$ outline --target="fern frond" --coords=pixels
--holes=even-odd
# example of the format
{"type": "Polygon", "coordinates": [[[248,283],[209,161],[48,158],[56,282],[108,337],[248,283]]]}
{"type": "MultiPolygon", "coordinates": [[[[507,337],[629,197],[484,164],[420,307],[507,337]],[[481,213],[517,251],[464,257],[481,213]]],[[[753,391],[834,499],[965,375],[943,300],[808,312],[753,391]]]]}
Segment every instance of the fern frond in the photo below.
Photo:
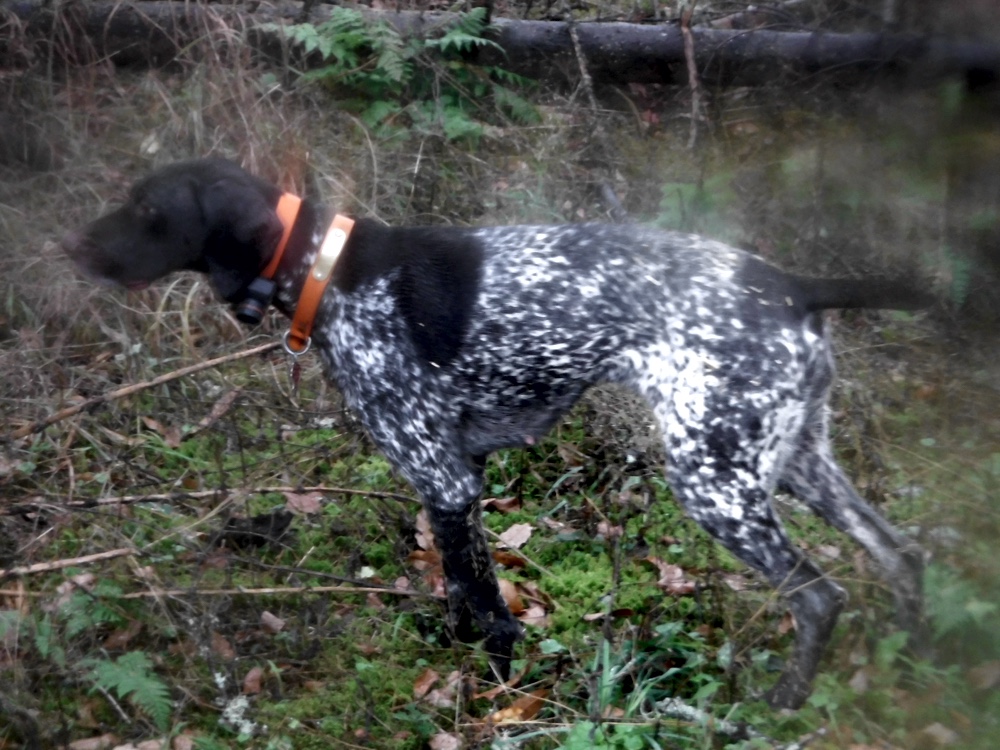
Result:
{"type": "Polygon", "coordinates": [[[60,610],[60,614],[65,620],[67,637],[74,637],[85,631],[95,629],[105,625],[120,626],[127,620],[120,612],[108,605],[107,601],[121,596],[123,592],[118,585],[106,581],[98,583],[93,592],[76,592],[60,610]]]}
{"type": "Polygon", "coordinates": [[[504,112],[515,122],[519,124],[533,124],[541,121],[541,117],[535,106],[528,100],[520,96],[510,89],[500,85],[493,85],[492,92],[495,104],[500,110],[504,112]]]}
{"type": "Polygon", "coordinates": [[[116,694],[120,699],[127,699],[142,711],[151,717],[161,730],[168,728],[173,707],[168,686],[153,672],[153,665],[148,655],[141,651],[125,653],[115,661],[97,660],[86,660],[84,664],[91,667],[90,678],[97,687],[116,694]]]}
{"type": "Polygon", "coordinates": [[[436,49],[443,53],[466,53],[476,47],[491,47],[502,49],[499,44],[482,36],[488,27],[486,23],[486,8],[479,7],[461,15],[446,33],[440,39],[427,40],[425,44],[429,48],[436,49]]]}

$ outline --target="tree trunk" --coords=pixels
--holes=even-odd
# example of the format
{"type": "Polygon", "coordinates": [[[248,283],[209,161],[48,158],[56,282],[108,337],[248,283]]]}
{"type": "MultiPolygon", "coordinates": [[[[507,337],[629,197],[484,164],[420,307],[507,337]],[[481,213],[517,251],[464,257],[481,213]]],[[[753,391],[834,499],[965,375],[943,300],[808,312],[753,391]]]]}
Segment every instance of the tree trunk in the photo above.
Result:
{"type": "MultiPolygon", "coordinates": [[[[868,33],[844,34],[757,30],[743,31],[692,27],[695,58],[703,83],[757,85],[800,79],[845,79],[901,74],[918,83],[949,75],[961,75],[974,82],[995,82],[1000,76],[1000,46],[922,37],[868,33]]],[[[0,62],[10,65],[37,55],[39,47],[72,64],[108,59],[117,65],[162,65],[175,60],[182,50],[232,30],[251,30],[258,22],[295,20],[302,10],[298,4],[260,5],[253,14],[232,6],[142,0],[127,4],[96,2],[66,2],[53,11],[37,0],[0,0],[0,25],[8,13],[20,22],[9,24],[6,39],[0,39],[0,62]]],[[[578,23],[575,29],[591,76],[597,82],[687,84],[682,32],[679,26],[618,23],[578,23]]],[[[580,73],[567,23],[495,18],[493,35],[501,49],[479,48],[475,61],[555,84],[576,81],[580,73]]],[[[370,15],[393,24],[404,35],[431,36],[455,17],[448,14],[369,11],[370,15]]],[[[282,48],[274,36],[254,31],[249,37],[257,47],[272,54],[282,48]]],[[[325,8],[312,13],[316,24],[327,17],[325,8]]]]}

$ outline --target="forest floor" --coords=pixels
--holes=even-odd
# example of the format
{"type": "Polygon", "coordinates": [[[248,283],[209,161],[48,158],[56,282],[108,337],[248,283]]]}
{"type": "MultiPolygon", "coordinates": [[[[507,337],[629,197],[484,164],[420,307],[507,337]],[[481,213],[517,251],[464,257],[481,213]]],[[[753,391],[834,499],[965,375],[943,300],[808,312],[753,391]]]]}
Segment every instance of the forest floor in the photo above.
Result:
{"type": "Polygon", "coordinates": [[[951,83],[916,93],[715,91],[693,149],[688,92],[640,85],[598,92],[595,108],[584,93],[542,91],[493,75],[454,59],[447,67],[414,58],[404,91],[384,86],[376,67],[344,84],[292,82],[238,54],[143,73],[88,66],[59,76],[24,73],[2,83],[30,149],[0,160],[0,601],[0,747],[71,747],[257,748],[881,748],[995,748],[1000,734],[1000,377],[996,332],[977,297],[993,276],[945,238],[956,211],[952,187],[971,150],[995,151],[996,128],[967,125],[951,83]],[[702,233],[752,249],[780,266],[821,275],[919,273],[940,299],[927,313],[830,313],[840,373],[832,407],[835,450],[862,495],[928,552],[926,590],[933,656],[913,659],[892,622],[889,590],[860,550],[787,497],[776,500],[793,538],[851,594],[811,697],[797,712],[773,712],[760,699],[788,654],[795,624],[764,582],[726,554],[680,511],[663,479],[661,448],[642,404],[614,388],[597,388],[538,445],[491,457],[484,508],[508,602],[527,627],[511,685],[496,686],[477,647],[452,643],[446,628],[439,558],[414,495],[376,451],[310,359],[296,391],[279,352],[236,360],[88,408],[38,431],[34,421],[121,387],[275,340],[282,320],[246,331],[195,276],[179,276],[138,294],[98,288],[76,277],[57,247],[58,237],[112,207],[134,179],[172,160],[211,154],[235,157],[254,172],[353,214],[402,223],[465,225],[609,220],[609,189],[633,220],[702,233]]]}

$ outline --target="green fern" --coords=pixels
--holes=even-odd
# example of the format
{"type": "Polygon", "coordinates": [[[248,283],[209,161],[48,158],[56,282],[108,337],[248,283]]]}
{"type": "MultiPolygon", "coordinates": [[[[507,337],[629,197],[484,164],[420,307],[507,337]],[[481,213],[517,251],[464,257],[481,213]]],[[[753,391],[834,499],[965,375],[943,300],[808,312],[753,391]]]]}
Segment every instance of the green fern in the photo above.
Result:
{"type": "Polygon", "coordinates": [[[94,683],[95,687],[114,693],[121,699],[127,699],[137,707],[152,718],[159,729],[164,730],[168,727],[172,709],[172,703],[168,687],[153,671],[152,661],[144,652],[136,651],[124,654],[115,661],[89,659],[83,661],[83,666],[92,668],[88,676],[94,683]]]}
{"type": "Polygon", "coordinates": [[[405,136],[412,130],[444,136],[448,140],[476,141],[486,131],[481,120],[495,119],[498,115],[516,122],[533,123],[540,119],[535,108],[511,88],[528,84],[528,80],[498,68],[472,66],[459,56],[478,47],[499,45],[482,37],[488,28],[485,7],[461,15],[437,40],[405,40],[395,28],[383,21],[370,22],[357,10],[336,6],[327,21],[315,26],[309,23],[290,25],[264,24],[259,27],[263,32],[284,34],[305,53],[319,55],[326,64],[301,75],[301,80],[334,88],[341,106],[355,113],[381,137],[405,136]],[[447,59],[442,67],[440,57],[447,59]]]}
{"type": "Polygon", "coordinates": [[[66,636],[71,639],[83,632],[93,630],[104,625],[119,626],[127,621],[118,610],[109,607],[106,601],[122,596],[121,587],[109,582],[99,582],[92,592],[76,591],[60,610],[60,616],[65,620],[66,636]]]}
{"type": "Polygon", "coordinates": [[[491,89],[495,104],[513,120],[518,123],[529,124],[540,122],[541,118],[536,108],[526,99],[519,95],[511,89],[499,84],[494,84],[491,89]]]}
{"type": "Polygon", "coordinates": [[[496,42],[482,37],[486,29],[486,8],[480,6],[460,16],[452,27],[439,39],[425,41],[427,48],[436,49],[446,54],[453,53],[464,54],[476,47],[492,46],[497,49],[502,49],[496,42]]]}
{"type": "Polygon", "coordinates": [[[46,614],[41,620],[36,623],[34,631],[34,642],[37,650],[42,659],[51,661],[60,667],[65,667],[67,663],[65,652],[61,644],[54,624],[50,615],[46,614]]]}
{"type": "Polygon", "coordinates": [[[973,283],[974,267],[967,257],[958,254],[946,247],[943,252],[944,263],[951,277],[951,282],[949,286],[949,296],[954,307],[961,308],[967,300],[973,283]]]}

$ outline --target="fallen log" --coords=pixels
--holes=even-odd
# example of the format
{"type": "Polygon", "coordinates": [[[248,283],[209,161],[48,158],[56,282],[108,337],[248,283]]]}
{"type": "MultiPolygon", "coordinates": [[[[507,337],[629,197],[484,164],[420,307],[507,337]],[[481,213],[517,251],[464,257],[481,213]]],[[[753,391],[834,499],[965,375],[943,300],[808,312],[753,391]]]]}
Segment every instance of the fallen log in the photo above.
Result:
{"type": "MultiPolygon", "coordinates": [[[[170,63],[202,42],[244,32],[256,47],[272,55],[283,49],[277,37],[254,28],[265,22],[293,22],[302,11],[299,3],[258,4],[252,13],[237,6],[156,0],[139,0],[129,3],[92,2],[64,3],[53,8],[38,0],[0,0],[0,31],[6,26],[5,40],[0,40],[0,63],[10,65],[17,56],[52,54],[72,65],[106,59],[119,66],[158,66],[170,63]]],[[[701,80],[708,85],[761,85],[786,80],[902,76],[918,83],[956,75],[982,82],[1000,80],[1000,45],[896,34],[800,32],[692,27],[695,58],[701,80]]],[[[683,34],[678,24],[576,23],[577,39],[594,82],[687,84],[683,34]]],[[[492,33],[498,47],[477,49],[475,61],[543,81],[558,83],[576,82],[580,74],[569,23],[494,18],[492,33]]],[[[444,13],[366,11],[370,16],[390,23],[404,35],[427,37],[440,32],[456,16],[444,13]]],[[[329,11],[322,7],[312,12],[315,24],[325,20],[329,11]]]]}

